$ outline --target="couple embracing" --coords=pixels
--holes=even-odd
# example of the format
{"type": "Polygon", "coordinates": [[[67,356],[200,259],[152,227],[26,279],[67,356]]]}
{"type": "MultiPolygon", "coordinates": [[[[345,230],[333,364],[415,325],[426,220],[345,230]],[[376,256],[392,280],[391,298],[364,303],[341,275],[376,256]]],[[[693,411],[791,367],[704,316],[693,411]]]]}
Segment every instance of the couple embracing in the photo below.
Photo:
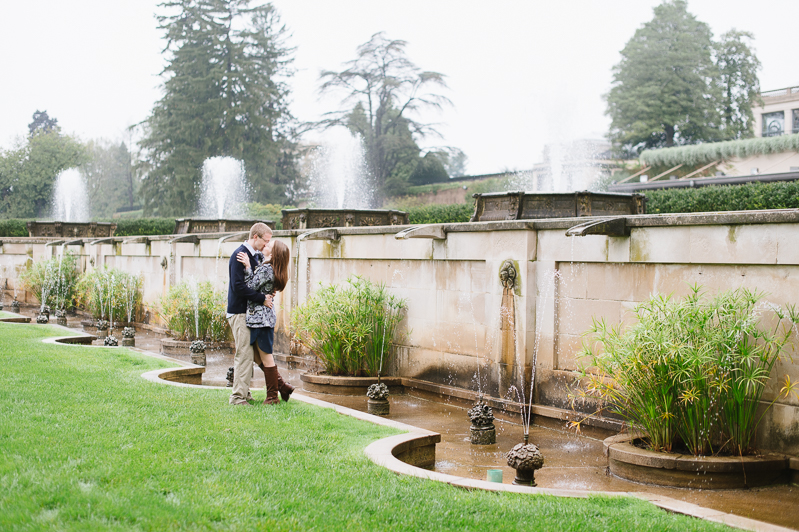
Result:
{"type": "Polygon", "coordinates": [[[272,307],[275,292],[283,290],[287,284],[290,253],[288,247],[283,242],[272,240],[272,230],[265,223],[255,223],[250,230],[249,238],[233,252],[229,262],[229,282],[227,316],[235,341],[234,373],[233,390],[229,400],[232,405],[250,405],[249,401],[253,399],[250,390],[254,362],[264,372],[266,384],[266,399],[263,404],[279,404],[278,392],[285,402],[294,390],[291,384],[284,382],[278,371],[273,356],[274,328],[276,324],[276,316],[272,307]]]}

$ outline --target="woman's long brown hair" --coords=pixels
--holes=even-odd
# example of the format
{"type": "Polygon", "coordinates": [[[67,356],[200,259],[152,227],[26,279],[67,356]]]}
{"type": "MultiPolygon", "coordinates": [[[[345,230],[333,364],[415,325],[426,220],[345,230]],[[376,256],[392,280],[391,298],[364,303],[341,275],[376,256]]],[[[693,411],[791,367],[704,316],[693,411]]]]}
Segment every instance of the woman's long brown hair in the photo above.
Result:
{"type": "Polygon", "coordinates": [[[289,270],[290,252],[288,247],[281,241],[275,240],[273,245],[272,252],[271,263],[273,270],[275,279],[274,288],[276,292],[284,289],[288,281],[289,275],[289,270]]]}

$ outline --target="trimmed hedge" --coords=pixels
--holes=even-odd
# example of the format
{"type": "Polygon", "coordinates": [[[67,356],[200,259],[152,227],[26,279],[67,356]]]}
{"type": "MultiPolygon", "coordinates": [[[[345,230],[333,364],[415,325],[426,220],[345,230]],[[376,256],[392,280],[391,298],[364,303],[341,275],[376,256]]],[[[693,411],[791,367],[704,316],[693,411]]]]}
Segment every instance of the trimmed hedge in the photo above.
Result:
{"type": "Polygon", "coordinates": [[[667,189],[655,190],[645,192],[647,199],[647,214],[730,211],[772,209],[799,208],[799,182],[773,182],[771,183],[753,183],[741,185],[711,186],[696,188],[667,189]]]}
{"type": "Polygon", "coordinates": [[[754,138],[676,147],[642,151],[640,158],[641,162],[647,165],[656,166],[662,165],[670,167],[683,163],[691,165],[706,163],[716,160],[725,160],[735,157],[746,158],[754,155],[794,151],[799,153],[799,134],[791,134],[772,137],[754,138]]]}
{"type": "Polygon", "coordinates": [[[125,219],[122,218],[111,220],[118,225],[114,236],[145,236],[170,235],[174,233],[175,227],[175,218],[139,218],[125,219]]]}
{"type": "Polygon", "coordinates": [[[468,222],[474,211],[474,206],[471,202],[464,204],[431,204],[410,208],[408,210],[410,224],[454,223],[468,222]]]}
{"type": "Polygon", "coordinates": [[[19,219],[2,219],[0,222],[0,237],[28,237],[28,232],[26,222],[29,220],[19,219]]]}

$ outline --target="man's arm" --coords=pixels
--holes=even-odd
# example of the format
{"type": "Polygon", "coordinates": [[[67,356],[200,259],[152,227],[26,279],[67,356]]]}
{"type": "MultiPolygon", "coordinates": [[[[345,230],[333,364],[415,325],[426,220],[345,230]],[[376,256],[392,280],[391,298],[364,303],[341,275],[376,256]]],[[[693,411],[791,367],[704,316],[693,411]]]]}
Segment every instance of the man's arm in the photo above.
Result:
{"type": "Polygon", "coordinates": [[[245,281],[245,270],[244,265],[238,262],[234,254],[231,258],[229,264],[229,272],[232,291],[237,295],[258,304],[264,304],[265,300],[265,295],[248,287],[245,281]]]}

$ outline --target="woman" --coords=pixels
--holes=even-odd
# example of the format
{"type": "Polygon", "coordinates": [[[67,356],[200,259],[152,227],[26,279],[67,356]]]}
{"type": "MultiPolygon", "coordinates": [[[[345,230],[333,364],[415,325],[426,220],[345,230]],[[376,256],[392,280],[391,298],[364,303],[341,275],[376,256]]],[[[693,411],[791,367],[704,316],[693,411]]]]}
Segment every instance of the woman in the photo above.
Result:
{"type": "MultiPolygon", "coordinates": [[[[250,341],[254,351],[254,361],[264,372],[266,384],[266,398],[263,404],[275,404],[279,402],[277,396],[279,391],[283,401],[288,401],[294,388],[291,384],[284,382],[277,369],[273,356],[274,328],[276,324],[276,316],[273,308],[247,301],[246,323],[251,332],[250,341]]],[[[246,253],[238,253],[237,260],[245,265],[245,281],[248,287],[261,293],[274,295],[275,291],[283,291],[288,281],[290,253],[288,247],[280,241],[271,240],[264,250],[264,260],[252,271],[246,253]]]]}

